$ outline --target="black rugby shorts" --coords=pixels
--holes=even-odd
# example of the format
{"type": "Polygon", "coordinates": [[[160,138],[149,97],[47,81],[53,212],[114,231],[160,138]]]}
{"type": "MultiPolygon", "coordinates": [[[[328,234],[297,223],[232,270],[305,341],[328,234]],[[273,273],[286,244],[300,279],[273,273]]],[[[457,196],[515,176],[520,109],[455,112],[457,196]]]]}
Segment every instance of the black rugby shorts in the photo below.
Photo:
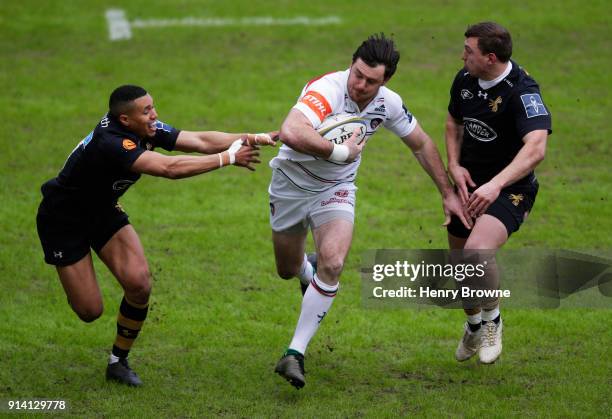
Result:
{"type": "Polygon", "coordinates": [[[46,208],[44,199],[38,209],[37,218],[37,229],[47,263],[56,266],[68,266],[82,259],[92,247],[97,253],[117,231],[129,223],[128,217],[119,204],[113,204],[97,210],[93,213],[79,214],[63,211],[57,208],[46,208]]]}
{"type": "MultiPolygon", "coordinates": [[[[538,183],[534,182],[526,185],[511,185],[501,190],[499,196],[484,213],[499,219],[505,226],[509,237],[513,233],[519,230],[520,226],[526,218],[526,213],[530,212],[534,204],[538,190],[538,183]]],[[[470,230],[466,229],[458,217],[452,215],[450,224],[447,227],[447,232],[456,237],[463,238],[468,238],[470,234],[470,230]]]]}

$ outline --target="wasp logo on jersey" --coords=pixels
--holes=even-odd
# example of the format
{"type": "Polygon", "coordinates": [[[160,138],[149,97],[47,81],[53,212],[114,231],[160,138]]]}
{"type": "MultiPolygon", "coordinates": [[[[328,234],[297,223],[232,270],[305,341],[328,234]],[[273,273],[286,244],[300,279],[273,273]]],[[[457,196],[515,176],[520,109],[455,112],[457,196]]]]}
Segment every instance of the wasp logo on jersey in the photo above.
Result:
{"type": "Polygon", "coordinates": [[[520,202],[524,199],[524,195],[522,194],[509,194],[509,198],[514,206],[519,206],[520,202]]]}
{"type": "Polygon", "coordinates": [[[501,96],[499,96],[494,100],[489,100],[489,105],[487,105],[491,108],[492,112],[497,112],[498,110],[498,105],[502,103],[502,99],[501,96]]]}
{"type": "Polygon", "coordinates": [[[548,115],[548,113],[539,94],[535,93],[529,94],[521,95],[521,99],[528,118],[539,116],[543,116],[548,115]]]}
{"type": "Polygon", "coordinates": [[[464,118],[464,126],[468,133],[475,139],[479,141],[485,142],[494,141],[497,137],[497,133],[493,129],[483,122],[476,119],[470,118],[464,118]]]}

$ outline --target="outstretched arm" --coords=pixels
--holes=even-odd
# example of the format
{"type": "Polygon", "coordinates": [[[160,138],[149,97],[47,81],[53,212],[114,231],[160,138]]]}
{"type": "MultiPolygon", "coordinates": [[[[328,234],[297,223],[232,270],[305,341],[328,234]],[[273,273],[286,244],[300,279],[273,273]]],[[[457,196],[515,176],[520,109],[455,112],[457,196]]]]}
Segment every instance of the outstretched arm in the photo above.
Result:
{"type": "Polygon", "coordinates": [[[239,166],[245,167],[250,170],[255,170],[253,165],[261,162],[256,158],[260,155],[256,146],[251,146],[243,145],[243,141],[239,139],[234,142],[228,149],[215,155],[205,156],[169,156],[152,151],[145,151],[135,160],[130,169],[133,172],[174,179],[190,177],[217,169],[224,166],[233,164],[239,166]]]}
{"type": "Polygon", "coordinates": [[[277,131],[261,134],[233,133],[229,133],[214,131],[181,131],[178,136],[174,150],[185,152],[196,152],[204,154],[212,154],[221,152],[229,148],[232,143],[239,138],[246,139],[249,145],[275,145],[275,139],[279,136],[277,131]]]}
{"type": "Polygon", "coordinates": [[[410,134],[402,138],[405,144],[409,146],[422,167],[431,177],[443,198],[443,206],[445,214],[445,221],[443,225],[449,225],[451,214],[456,214],[467,228],[471,228],[470,222],[466,218],[460,202],[450,183],[439,153],[437,148],[431,139],[417,122],[417,124],[410,134]]]}

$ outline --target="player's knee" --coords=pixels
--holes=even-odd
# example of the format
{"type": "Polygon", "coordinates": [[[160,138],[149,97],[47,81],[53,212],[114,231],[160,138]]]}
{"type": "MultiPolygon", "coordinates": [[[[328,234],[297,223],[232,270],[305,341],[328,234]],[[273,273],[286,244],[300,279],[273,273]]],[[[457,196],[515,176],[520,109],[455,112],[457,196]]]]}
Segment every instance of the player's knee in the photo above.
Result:
{"type": "Polygon", "coordinates": [[[72,305],[73,309],[78,316],[83,322],[90,323],[96,320],[102,315],[103,311],[103,307],[101,303],[99,304],[94,304],[82,306],[78,306],[72,305]]]}
{"type": "Polygon", "coordinates": [[[137,303],[146,303],[151,293],[152,285],[150,271],[145,267],[132,272],[125,286],[125,291],[128,297],[133,301],[137,303]]]}
{"type": "Polygon", "coordinates": [[[324,259],[326,258],[322,258],[318,264],[318,271],[320,274],[320,276],[324,276],[326,280],[327,279],[336,282],[338,279],[343,269],[343,262],[342,258],[334,257],[324,259]]]}
{"type": "Polygon", "coordinates": [[[277,269],[277,273],[280,278],[287,280],[292,278],[296,276],[297,274],[296,272],[289,270],[277,269]]]}
{"type": "Polygon", "coordinates": [[[293,278],[297,276],[299,272],[298,271],[299,268],[296,269],[295,267],[287,266],[277,266],[277,273],[280,278],[287,280],[293,278]]]}

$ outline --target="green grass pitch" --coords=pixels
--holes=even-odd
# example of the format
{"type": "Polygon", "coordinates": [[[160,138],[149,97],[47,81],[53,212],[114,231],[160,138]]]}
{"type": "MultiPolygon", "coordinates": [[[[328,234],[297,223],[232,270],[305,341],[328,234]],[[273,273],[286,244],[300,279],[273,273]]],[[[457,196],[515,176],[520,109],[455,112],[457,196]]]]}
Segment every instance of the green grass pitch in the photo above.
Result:
{"type": "Polygon", "coordinates": [[[146,384],[136,391],[104,382],[104,367],[114,337],[115,319],[122,292],[106,268],[96,260],[97,273],[105,301],[105,313],[96,323],[84,324],[71,312],[54,270],[44,264],[34,222],[42,182],[56,175],[69,152],[103,115],[110,91],[120,83],[140,83],[153,94],[161,120],[180,128],[250,132],[277,129],[307,80],[325,72],[347,68],[357,44],[376,31],[394,35],[402,56],[397,73],[390,83],[444,153],[443,130],[450,83],[460,65],[465,26],[488,18],[508,26],[514,38],[514,58],[535,77],[554,118],[547,156],[538,171],[541,187],[533,213],[520,232],[511,238],[508,248],[612,249],[610,110],[610,4],[604,1],[399,1],[355,2],[339,1],[221,2],[188,0],[132,2],[4,0],[0,3],[0,201],[0,400],[36,398],[68,400],[71,415],[82,417],[191,417],[210,416],[267,417],[525,416],[600,417],[610,415],[612,324],[609,310],[582,309],[562,310],[510,309],[505,312],[504,354],[496,365],[456,364],[453,353],[462,328],[463,313],[453,310],[373,310],[362,307],[359,272],[362,251],[381,248],[429,249],[446,247],[440,200],[434,186],[403,144],[386,131],[376,135],[365,151],[360,173],[354,242],[343,274],[341,293],[306,354],[307,386],[298,393],[271,371],[289,341],[298,316],[300,300],[297,281],[286,282],[276,277],[268,221],[267,185],[271,174],[267,164],[277,150],[266,150],[255,174],[235,167],[178,182],[144,176],[121,200],[143,242],[154,278],[151,313],[129,359],[146,384]],[[323,26],[259,26],[134,28],[132,40],[109,42],[104,12],[110,6],[123,7],[129,19],[200,17],[342,17],[342,23],[323,26]]]}

